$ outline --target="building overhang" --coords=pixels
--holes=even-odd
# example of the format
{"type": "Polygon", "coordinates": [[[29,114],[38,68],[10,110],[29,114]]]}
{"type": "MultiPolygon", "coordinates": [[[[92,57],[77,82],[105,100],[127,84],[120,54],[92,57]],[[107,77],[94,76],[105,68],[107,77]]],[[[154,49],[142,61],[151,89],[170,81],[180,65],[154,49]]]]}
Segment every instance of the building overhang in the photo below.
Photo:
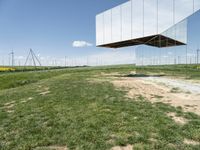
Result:
{"type": "Polygon", "coordinates": [[[120,48],[130,46],[143,45],[147,45],[156,47],[160,48],[176,46],[186,45],[187,44],[174,39],[168,37],[160,34],[159,34],[157,35],[156,35],[145,37],[134,39],[122,41],[106,44],[100,45],[98,45],[98,47],[113,48],[120,48]]]}

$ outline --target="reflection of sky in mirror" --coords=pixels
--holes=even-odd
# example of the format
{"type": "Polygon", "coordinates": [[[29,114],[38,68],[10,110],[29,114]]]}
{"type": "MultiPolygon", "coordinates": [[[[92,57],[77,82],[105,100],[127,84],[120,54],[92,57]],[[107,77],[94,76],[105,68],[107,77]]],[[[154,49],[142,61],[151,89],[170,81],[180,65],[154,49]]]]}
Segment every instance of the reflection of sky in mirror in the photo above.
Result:
{"type": "Polygon", "coordinates": [[[182,46],[166,48],[160,48],[162,49],[146,46],[138,46],[137,49],[137,63],[140,65],[145,64],[145,63],[149,65],[152,64],[157,65],[161,63],[161,64],[165,64],[184,63],[192,63],[196,63],[197,55],[197,49],[200,48],[200,36],[199,38],[200,32],[200,27],[199,29],[200,23],[200,10],[193,15],[188,18],[187,29],[188,34],[187,37],[187,46],[182,46]],[[186,52],[187,54],[187,61],[186,58],[186,52]]]}

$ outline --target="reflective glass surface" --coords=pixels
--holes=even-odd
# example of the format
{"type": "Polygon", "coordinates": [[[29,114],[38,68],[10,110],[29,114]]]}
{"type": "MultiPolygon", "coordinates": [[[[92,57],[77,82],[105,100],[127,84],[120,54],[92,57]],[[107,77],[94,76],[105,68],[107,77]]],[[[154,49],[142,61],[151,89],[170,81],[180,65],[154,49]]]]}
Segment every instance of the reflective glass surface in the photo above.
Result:
{"type": "Polygon", "coordinates": [[[143,36],[143,1],[141,0],[132,0],[132,39],[138,38],[143,36]]]}
{"type": "Polygon", "coordinates": [[[131,1],[127,2],[121,5],[121,11],[122,21],[121,19],[122,23],[122,41],[128,40],[131,39],[131,27],[132,29],[131,25],[132,27],[131,20],[131,1]]]}
{"type": "Polygon", "coordinates": [[[176,25],[176,40],[184,43],[187,43],[187,19],[184,20],[176,25]]]}
{"type": "Polygon", "coordinates": [[[144,36],[148,36],[157,34],[157,0],[144,0],[144,36]]]}
{"type": "Polygon", "coordinates": [[[112,41],[112,37],[111,36],[112,32],[111,27],[112,27],[111,16],[111,10],[107,10],[109,11],[104,12],[104,43],[106,44],[107,43],[111,43],[112,41]]]}
{"type": "Polygon", "coordinates": [[[191,15],[193,12],[193,5],[194,7],[193,2],[193,0],[175,0],[175,9],[174,7],[175,11],[175,15],[174,13],[175,17],[175,23],[178,23],[183,20],[187,17],[191,15]]]}
{"type": "MultiPolygon", "coordinates": [[[[175,40],[183,43],[187,43],[187,20],[188,19],[184,20],[181,22],[173,26],[166,31],[161,34],[172,39],[176,39],[175,40]]],[[[176,45],[176,44],[177,43],[173,44],[176,45]]]]}
{"type": "Polygon", "coordinates": [[[99,45],[103,44],[104,42],[104,25],[103,21],[104,21],[103,17],[103,13],[96,16],[96,44],[99,45]]]}
{"type": "Polygon", "coordinates": [[[158,33],[164,32],[166,30],[170,27],[172,27],[174,23],[173,22],[173,0],[159,0],[158,3],[158,33]]]}
{"type": "Polygon", "coordinates": [[[186,37],[187,22],[183,22],[186,18],[190,16],[195,12],[200,9],[200,0],[130,0],[125,3],[114,8],[104,12],[96,17],[96,34],[97,45],[101,45],[119,42],[146,37],[163,33],[164,35],[169,37],[180,41],[185,43],[186,37]]]}
{"type": "Polygon", "coordinates": [[[112,9],[112,42],[116,42],[121,41],[121,6],[119,6],[112,9]]]}
{"type": "Polygon", "coordinates": [[[200,8],[200,0],[194,0],[194,10],[195,12],[199,10],[200,8]]]}

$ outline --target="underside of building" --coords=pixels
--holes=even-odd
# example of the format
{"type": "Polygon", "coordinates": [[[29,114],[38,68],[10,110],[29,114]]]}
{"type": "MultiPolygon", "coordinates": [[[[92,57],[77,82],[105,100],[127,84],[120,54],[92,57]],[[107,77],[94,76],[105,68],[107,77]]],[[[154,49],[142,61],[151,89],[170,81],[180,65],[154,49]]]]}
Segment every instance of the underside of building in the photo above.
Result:
{"type": "Polygon", "coordinates": [[[134,46],[143,44],[147,45],[161,48],[163,47],[167,47],[178,46],[185,45],[186,43],[181,42],[162,35],[154,35],[152,36],[146,37],[135,39],[128,40],[126,41],[122,41],[114,43],[111,43],[103,45],[99,45],[99,47],[116,48],[120,48],[130,46],[134,46]]]}

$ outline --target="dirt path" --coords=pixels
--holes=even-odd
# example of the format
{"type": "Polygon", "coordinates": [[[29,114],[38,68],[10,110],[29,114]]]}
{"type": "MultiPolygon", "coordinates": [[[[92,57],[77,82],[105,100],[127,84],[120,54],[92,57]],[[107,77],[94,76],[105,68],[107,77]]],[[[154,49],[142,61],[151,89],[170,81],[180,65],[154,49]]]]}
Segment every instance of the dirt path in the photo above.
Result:
{"type": "Polygon", "coordinates": [[[141,79],[144,79],[142,80],[150,81],[154,83],[163,84],[167,86],[175,88],[179,88],[183,91],[185,92],[189,92],[195,94],[200,94],[200,85],[199,83],[195,83],[187,81],[186,81],[179,79],[173,79],[161,77],[146,77],[141,79]]]}
{"type": "Polygon", "coordinates": [[[115,80],[111,81],[116,87],[121,88],[126,88],[128,91],[127,96],[131,98],[135,98],[141,96],[152,102],[162,102],[176,107],[181,106],[185,112],[193,112],[199,115],[200,115],[200,84],[187,81],[179,79],[172,79],[164,77],[122,77],[116,78],[115,76],[115,80]]]}

